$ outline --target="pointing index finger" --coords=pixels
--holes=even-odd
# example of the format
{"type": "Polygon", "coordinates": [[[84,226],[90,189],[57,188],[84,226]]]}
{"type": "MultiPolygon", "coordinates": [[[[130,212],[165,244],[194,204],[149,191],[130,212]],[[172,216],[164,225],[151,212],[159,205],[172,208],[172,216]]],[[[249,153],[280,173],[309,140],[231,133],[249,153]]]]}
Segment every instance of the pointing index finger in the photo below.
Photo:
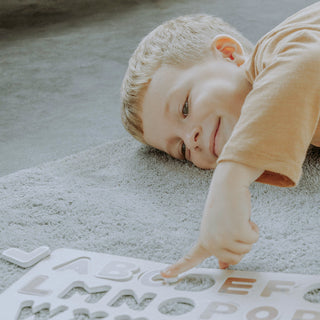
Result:
{"type": "Polygon", "coordinates": [[[199,264],[205,259],[210,256],[205,248],[204,249],[201,245],[197,244],[189,251],[190,252],[177,262],[169,267],[165,270],[161,272],[161,275],[166,278],[176,277],[180,274],[191,269],[199,264]]]}

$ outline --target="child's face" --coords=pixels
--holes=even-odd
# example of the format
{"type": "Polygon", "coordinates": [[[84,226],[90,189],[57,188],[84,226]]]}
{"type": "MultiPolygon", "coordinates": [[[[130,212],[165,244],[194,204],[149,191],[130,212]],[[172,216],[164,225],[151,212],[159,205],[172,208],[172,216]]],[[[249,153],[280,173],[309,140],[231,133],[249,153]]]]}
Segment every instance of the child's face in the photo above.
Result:
{"type": "Polygon", "coordinates": [[[146,143],[179,159],[186,159],[194,163],[198,167],[206,169],[215,168],[217,159],[230,136],[235,125],[239,118],[241,109],[245,99],[252,87],[247,79],[243,68],[231,60],[212,55],[204,62],[181,69],[176,67],[163,65],[155,73],[145,94],[142,105],[142,116],[144,136],[146,143]]]}

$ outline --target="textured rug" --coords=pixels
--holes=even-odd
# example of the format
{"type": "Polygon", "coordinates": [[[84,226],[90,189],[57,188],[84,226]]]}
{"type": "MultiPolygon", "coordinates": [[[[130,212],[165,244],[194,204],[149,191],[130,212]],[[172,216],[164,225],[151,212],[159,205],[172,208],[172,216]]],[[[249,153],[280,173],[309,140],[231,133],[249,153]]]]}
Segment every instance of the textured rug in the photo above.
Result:
{"type": "MultiPolygon", "coordinates": [[[[213,171],[201,170],[188,163],[181,162],[151,148],[141,145],[130,137],[96,147],[60,160],[22,171],[0,178],[0,251],[13,246],[29,251],[41,245],[47,245],[53,250],[60,247],[74,248],[145,259],[167,263],[171,263],[185,254],[197,238],[204,204],[213,171]]],[[[320,274],[320,148],[310,148],[304,166],[304,174],[297,188],[280,188],[256,183],[252,185],[252,220],[256,222],[260,228],[260,239],[242,261],[231,269],[257,271],[284,272],[307,274],[320,274]]],[[[0,293],[27,271],[0,259],[0,293]]],[[[218,268],[216,258],[209,258],[200,266],[218,268]]]]}

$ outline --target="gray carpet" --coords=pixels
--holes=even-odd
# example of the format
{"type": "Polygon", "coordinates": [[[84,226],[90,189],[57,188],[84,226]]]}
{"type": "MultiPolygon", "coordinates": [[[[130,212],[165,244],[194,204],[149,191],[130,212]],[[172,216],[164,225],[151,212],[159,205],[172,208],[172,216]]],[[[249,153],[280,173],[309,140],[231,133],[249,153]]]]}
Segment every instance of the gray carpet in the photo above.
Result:
{"type": "MultiPolygon", "coordinates": [[[[203,208],[212,172],[198,169],[190,164],[175,160],[166,155],[146,146],[142,146],[131,138],[124,138],[85,151],[60,160],[17,172],[0,178],[0,251],[13,246],[29,251],[41,245],[48,245],[52,250],[63,247],[80,249],[133,257],[168,263],[172,263],[188,250],[197,238],[203,208]]],[[[312,147],[304,165],[304,174],[298,188],[279,188],[256,183],[252,185],[252,220],[256,222],[260,228],[260,240],[254,245],[253,250],[233,269],[256,271],[284,272],[308,274],[320,274],[319,230],[320,226],[320,149],[312,147]]],[[[0,259],[0,291],[4,290],[26,271],[12,264],[0,259]]],[[[215,258],[209,258],[201,266],[217,268],[218,264],[215,258]]]]}

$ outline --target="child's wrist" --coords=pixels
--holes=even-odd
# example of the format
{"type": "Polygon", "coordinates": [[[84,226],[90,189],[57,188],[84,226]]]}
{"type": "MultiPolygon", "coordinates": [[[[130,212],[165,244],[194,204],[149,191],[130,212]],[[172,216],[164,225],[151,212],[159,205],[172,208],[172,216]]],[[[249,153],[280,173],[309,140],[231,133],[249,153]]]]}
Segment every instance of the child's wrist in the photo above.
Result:
{"type": "Polygon", "coordinates": [[[251,183],[253,183],[256,179],[260,177],[264,171],[263,169],[256,168],[230,161],[225,161],[220,163],[219,163],[215,170],[214,177],[221,179],[226,182],[229,182],[233,184],[239,184],[243,186],[249,187],[251,183]]]}

